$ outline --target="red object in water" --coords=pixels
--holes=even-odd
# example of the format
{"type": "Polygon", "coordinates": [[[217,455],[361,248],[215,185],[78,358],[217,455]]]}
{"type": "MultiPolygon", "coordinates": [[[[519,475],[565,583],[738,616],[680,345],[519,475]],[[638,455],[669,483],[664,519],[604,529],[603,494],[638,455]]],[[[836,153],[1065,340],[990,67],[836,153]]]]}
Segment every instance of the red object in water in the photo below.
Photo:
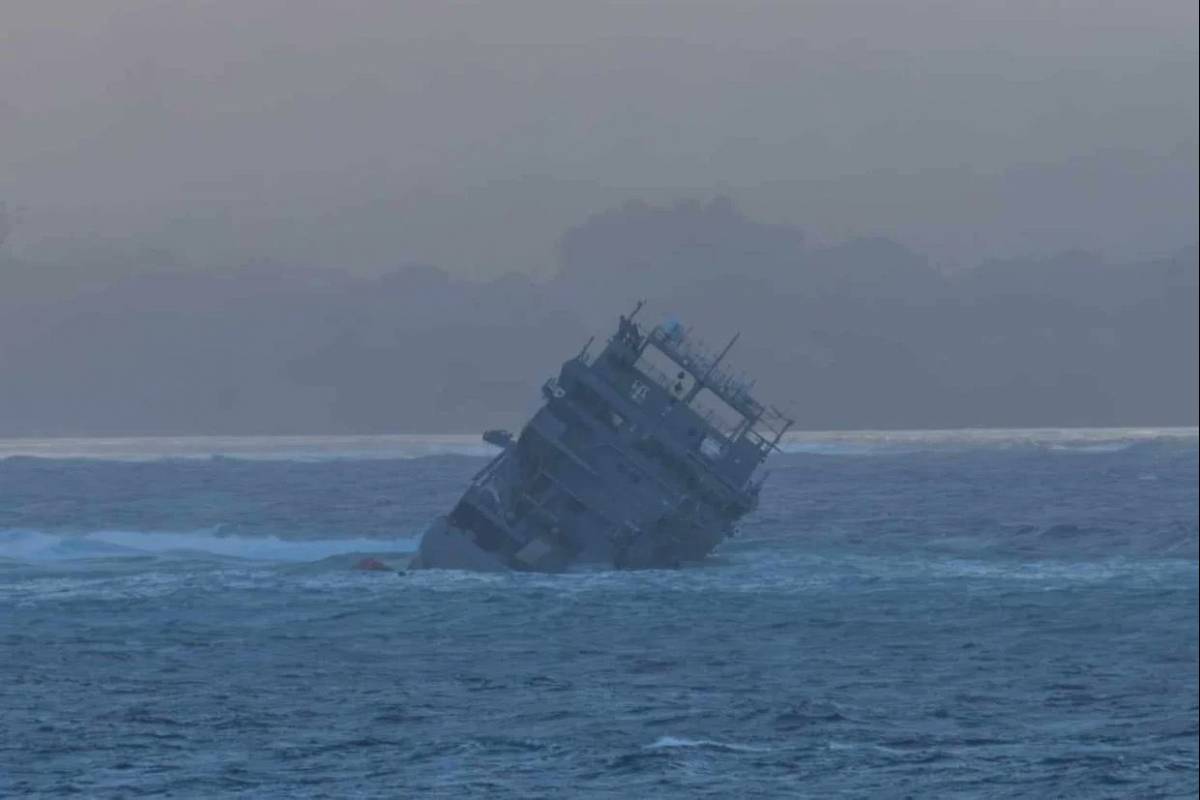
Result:
{"type": "Polygon", "coordinates": [[[391,571],[391,568],[382,562],[374,558],[368,557],[362,559],[355,564],[354,568],[359,570],[374,571],[391,571]]]}

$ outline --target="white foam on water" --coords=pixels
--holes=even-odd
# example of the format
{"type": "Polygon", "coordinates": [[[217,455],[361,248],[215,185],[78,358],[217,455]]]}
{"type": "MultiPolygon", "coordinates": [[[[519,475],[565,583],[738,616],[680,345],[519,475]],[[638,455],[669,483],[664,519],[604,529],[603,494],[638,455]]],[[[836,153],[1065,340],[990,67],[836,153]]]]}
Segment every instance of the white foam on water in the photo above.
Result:
{"type": "Polygon", "coordinates": [[[216,528],[186,532],[162,532],[107,530],[75,535],[22,530],[0,531],[0,558],[29,562],[70,560],[179,553],[196,554],[256,560],[296,562],[314,561],[333,556],[356,553],[413,552],[417,541],[410,538],[383,539],[359,537],[307,540],[286,539],[273,536],[237,536],[221,535],[216,528]]]}
{"type": "Polygon", "coordinates": [[[684,748],[704,748],[738,752],[752,752],[756,753],[769,752],[771,748],[758,747],[749,745],[733,743],[726,743],[705,739],[693,739],[669,736],[664,736],[643,748],[650,750],[684,748]]]}
{"type": "Polygon", "coordinates": [[[1091,453],[1101,454],[1121,452],[1133,446],[1137,442],[1131,441],[1089,444],[1082,443],[1072,444],[1048,444],[1049,449],[1054,451],[1086,454],[1091,453]]]}
{"type": "MultiPolygon", "coordinates": [[[[90,459],[120,461],[144,461],[225,457],[249,460],[311,461],[345,460],[404,459],[440,455],[489,457],[498,452],[475,434],[392,434],[344,436],[154,436],[144,437],[0,439],[0,459],[21,456],[55,459],[90,459]]],[[[1140,441],[1195,440],[1200,436],[1196,427],[1166,427],[1158,428],[1086,428],[816,431],[792,431],[779,443],[782,452],[836,455],[867,455],[947,447],[995,447],[1036,446],[1080,452],[1112,452],[1140,441]]]]}
{"type": "Polygon", "coordinates": [[[88,459],[112,461],[154,461],[166,459],[205,459],[221,457],[260,461],[302,461],[405,459],[437,455],[493,456],[497,449],[483,442],[479,435],[440,435],[308,436],[216,436],[0,439],[0,459],[19,456],[53,459],[88,459]]]}
{"type": "Polygon", "coordinates": [[[831,740],[826,743],[827,749],[834,751],[855,751],[868,750],[895,756],[901,756],[912,755],[911,751],[888,747],[872,743],[844,742],[831,740]]]}
{"type": "Polygon", "coordinates": [[[1152,441],[1186,441],[1200,439],[1200,430],[1196,427],[1156,427],[1152,428],[1063,428],[904,430],[873,430],[812,432],[798,431],[787,434],[779,445],[782,452],[833,455],[868,455],[880,453],[896,454],[911,451],[944,448],[978,448],[1042,447],[1059,451],[1085,453],[1107,453],[1118,452],[1139,442],[1152,441]]]}

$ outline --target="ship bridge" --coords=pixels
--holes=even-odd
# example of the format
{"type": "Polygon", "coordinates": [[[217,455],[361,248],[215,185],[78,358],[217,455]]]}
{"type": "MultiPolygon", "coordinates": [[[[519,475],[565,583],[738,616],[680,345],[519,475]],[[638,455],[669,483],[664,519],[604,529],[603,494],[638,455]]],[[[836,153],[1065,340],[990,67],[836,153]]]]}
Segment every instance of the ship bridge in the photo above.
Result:
{"type": "Polygon", "coordinates": [[[762,404],[752,396],[753,381],[732,373],[721,364],[741,334],[735,334],[722,350],[716,355],[675,320],[655,326],[639,343],[636,369],[692,408],[729,442],[744,438],[754,444],[764,459],[794,422],[777,409],[762,404]]]}

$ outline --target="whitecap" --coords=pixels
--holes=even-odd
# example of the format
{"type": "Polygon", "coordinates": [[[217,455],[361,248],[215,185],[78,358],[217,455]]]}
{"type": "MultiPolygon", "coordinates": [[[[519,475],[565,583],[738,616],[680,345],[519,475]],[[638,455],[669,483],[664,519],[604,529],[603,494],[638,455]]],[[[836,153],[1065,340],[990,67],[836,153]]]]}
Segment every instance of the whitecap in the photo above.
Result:
{"type": "Polygon", "coordinates": [[[299,436],[175,436],[0,439],[0,459],[15,457],[141,462],[175,459],[231,458],[240,460],[314,462],[344,460],[408,459],[439,455],[455,455],[491,457],[497,449],[483,442],[480,436],[452,434],[410,435],[397,434],[344,436],[313,435],[299,436]]]}
{"type": "Polygon", "coordinates": [[[875,455],[896,455],[920,451],[948,449],[1039,447],[1057,451],[1098,454],[1120,452],[1140,442],[1155,441],[1185,441],[1198,439],[1197,427],[1160,427],[1156,428],[1064,428],[822,431],[790,431],[779,444],[784,453],[852,456],[875,455]]]}
{"type": "MultiPolygon", "coordinates": [[[[0,459],[12,457],[35,457],[51,459],[92,459],[118,461],[145,461],[223,457],[250,460],[302,461],[405,459],[439,455],[490,457],[497,451],[475,434],[392,434],[380,435],[232,436],[165,436],[78,438],[0,438],[0,459]]],[[[1141,441],[1197,439],[1197,427],[1163,427],[1159,428],[1073,428],[819,431],[791,431],[779,442],[782,452],[855,456],[900,453],[942,448],[1036,446],[1094,452],[1108,452],[1141,441]]]]}
{"type": "Polygon", "coordinates": [[[274,536],[241,536],[220,534],[218,527],[184,532],[102,530],[79,534],[62,534],[31,530],[0,530],[0,558],[29,562],[171,554],[176,553],[268,561],[305,562],[351,553],[414,552],[416,543],[414,538],[395,538],[387,539],[360,537],[317,539],[287,539],[274,536]]]}
{"type": "Polygon", "coordinates": [[[770,748],[734,743],[726,743],[705,739],[692,739],[680,737],[665,736],[660,738],[651,744],[645,746],[644,749],[650,750],[684,748],[704,748],[735,752],[769,752],[770,748]]]}

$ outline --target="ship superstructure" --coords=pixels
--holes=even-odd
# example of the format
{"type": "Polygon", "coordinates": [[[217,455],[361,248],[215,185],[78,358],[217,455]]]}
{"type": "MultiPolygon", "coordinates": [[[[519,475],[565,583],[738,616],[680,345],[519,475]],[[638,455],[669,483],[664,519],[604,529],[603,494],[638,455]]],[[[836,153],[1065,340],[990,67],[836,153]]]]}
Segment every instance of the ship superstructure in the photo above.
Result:
{"type": "Polygon", "coordinates": [[[667,567],[703,558],[731,533],[737,520],[756,507],[764,476],[758,470],[793,422],[775,409],[761,404],[751,395],[752,382],[732,375],[722,363],[738,336],[715,356],[675,321],[644,331],[635,320],[642,304],[620,319],[617,330],[599,354],[589,355],[591,341],[541,387],[545,402],[515,440],[505,431],[487,431],[484,438],[502,451],[476,475],[453,511],[437,520],[426,533],[412,566],[468,569],[558,571],[581,562],[623,568],[667,567]]]}

